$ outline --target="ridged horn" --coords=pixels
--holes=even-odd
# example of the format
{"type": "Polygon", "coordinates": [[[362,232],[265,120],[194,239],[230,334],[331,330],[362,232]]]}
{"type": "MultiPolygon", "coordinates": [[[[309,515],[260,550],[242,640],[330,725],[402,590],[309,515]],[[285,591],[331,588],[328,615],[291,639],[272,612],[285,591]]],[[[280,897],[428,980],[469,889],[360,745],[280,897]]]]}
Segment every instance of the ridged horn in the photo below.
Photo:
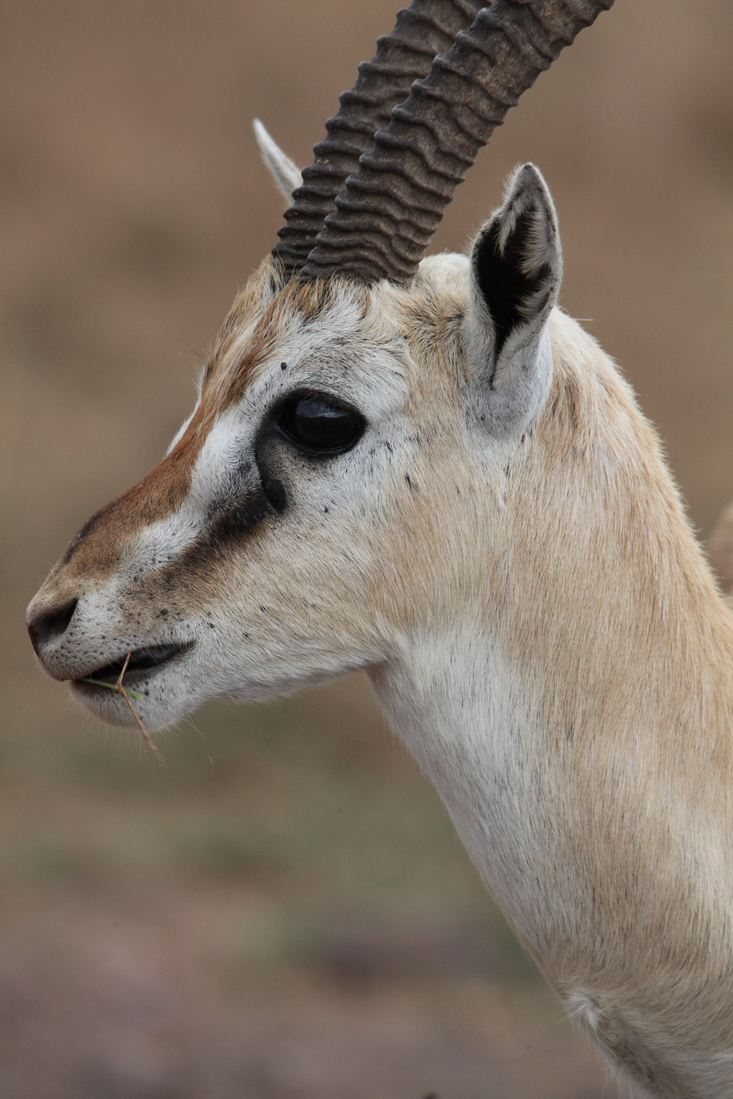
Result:
{"type": "Polygon", "coordinates": [[[371,62],[361,62],[356,86],[340,96],[340,110],[326,122],[327,138],[314,147],[314,162],[302,171],[303,184],[293,192],[293,204],[285,213],[286,225],[279,231],[280,241],[272,251],[291,276],[303,267],[328,214],[335,210],[335,198],[343,188],[347,177],[358,171],[360,155],[373,149],[375,131],[388,124],[393,107],[407,98],[413,81],[427,73],[437,53],[450,48],[459,31],[469,26],[482,5],[481,0],[414,0],[409,7],[398,12],[395,28],[390,34],[379,38],[377,51],[371,62]]]}
{"type": "Polygon", "coordinates": [[[349,177],[302,271],[302,278],[343,274],[368,283],[385,277],[397,283],[411,279],[456,189],[496,126],[501,125],[507,112],[581,30],[612,6],[613,0],[496,0],[480,11],[470,28],[458,34],[455,42],[446,54],[436,57],[426,78],[415,81],[407,101],[394,107],[388,127],[376,134],[373,149],[361,156],[359,172],[349,177]]]}

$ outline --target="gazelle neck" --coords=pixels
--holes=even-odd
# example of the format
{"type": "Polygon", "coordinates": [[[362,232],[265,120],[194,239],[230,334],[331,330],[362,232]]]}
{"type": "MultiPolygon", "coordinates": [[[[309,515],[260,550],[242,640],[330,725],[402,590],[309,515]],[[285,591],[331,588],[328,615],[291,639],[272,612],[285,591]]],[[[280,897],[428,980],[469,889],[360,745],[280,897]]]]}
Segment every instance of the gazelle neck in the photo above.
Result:
{"type": "MultiPolygon", "coordinates": [[[[523,688],[521,670],[510,667],[495,631],[489,629],[481,638],[459,628],[452,635],[415,637],[407,658],[371,672],[372,683],[390,722],[436,786],[471,857],[505,911],[518,926],[527,922],[522,915],[536,907],[533,896],[524,892],[522,863],[544,862],[542,833],[536,829],[537,784],[543,782],[545,767],[531,746],[544,737],[539,705],[523,688]]],[[[532,894],[538,885],[533,873],[532,894]]]]}
{"type": "Polygon", "coordinates": [[[568,1005],[616,1058],[629,1063],[636,1081],[645,1062],[651,1095],[728,1096],[733,1088],[733,1069],[715,1061],[733,1042],[733,1019],[718,1007],[733,1000],[733,767],[733,623],[693,539],[651,433],[619,378],[612,380],[600,357],[585,379],[563,374],[562,339],[556,345],[557,378],[544,417],[571,417],[600,400],[612,432],[596,435],[592,421],[576,428],[572,467],[555,441],[548,450],[542,421],[535,428],[515,499],[510,469],[503,528],[486,530],[487,592],[484,609],[406,637],[396,660],[372,673],[375,690],[394,727],[438,788],[468,852],[520,937],[568,1005]],[[538,525],[518,492],[534,492],[532,466],[539,466],[551,490],[534,494],[544,508],[538,525]],[[676,1031],[702,1034],[700,1054],[675,1052],[672,1036],[676,1031]]]}

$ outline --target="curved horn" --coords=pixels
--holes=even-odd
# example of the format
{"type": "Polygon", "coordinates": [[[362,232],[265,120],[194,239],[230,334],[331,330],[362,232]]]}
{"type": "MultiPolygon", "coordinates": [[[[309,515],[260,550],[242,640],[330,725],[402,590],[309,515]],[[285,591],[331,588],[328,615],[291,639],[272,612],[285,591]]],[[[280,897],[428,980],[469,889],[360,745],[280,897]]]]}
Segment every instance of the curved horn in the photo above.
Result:
{"type": "Polygon", "coordinates": [[[386,278],[399,283],[412,278],[453,194],[482,147],[521,95],[585,26],[591,25],[599,13],[612,7],[613,0],[498,0],[481,10],[469,30],[459,33],[449,53],[436,57],[426,79],[416,81],[406,102],[393,108],[390,126],[376,134],[373,150],[361,157],[359,172],[348,179],[302,271],[303,278],[342,273],[366,282],[386,278]]]}
{"type": "Polygon", "coordinates": [[[388,124],[393,107],[407,98],[413,80],[426,74],[437,53],[450,47],[459,31],[469,26],[482,5],[481,0],[413,0],[410,7],[399,11],[394,31],[379,38],[377,51],[371,62],[361,62],[355,88],[340,95],[340,110],[326,122],[327,138],[314,147],[315,161],[302,171],[303,184],[293,192],[293,205],[285,212],[286,224],[279,232],[280,241],[272,251],[283,264],[287,274],[292,275],[303,267],[328,214],[334,210],[336,196],[343,188],[347,177],[358,171],[360,155],[373,149],[375,131],[388,124]]]}

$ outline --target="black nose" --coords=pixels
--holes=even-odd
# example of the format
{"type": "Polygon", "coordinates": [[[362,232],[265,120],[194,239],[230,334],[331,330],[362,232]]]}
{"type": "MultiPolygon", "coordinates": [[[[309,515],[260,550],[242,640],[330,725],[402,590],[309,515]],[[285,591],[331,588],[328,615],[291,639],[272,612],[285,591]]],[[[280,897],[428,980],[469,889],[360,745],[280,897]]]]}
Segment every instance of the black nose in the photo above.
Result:
{"type": "Polygon", "coordinates": [[[62,636],[69,627],[79,600],[75,598],[61,606],[45,610],[35,615],[28,623],[28,631],[35,651],[40,656],[40,650],[62,636]]]}

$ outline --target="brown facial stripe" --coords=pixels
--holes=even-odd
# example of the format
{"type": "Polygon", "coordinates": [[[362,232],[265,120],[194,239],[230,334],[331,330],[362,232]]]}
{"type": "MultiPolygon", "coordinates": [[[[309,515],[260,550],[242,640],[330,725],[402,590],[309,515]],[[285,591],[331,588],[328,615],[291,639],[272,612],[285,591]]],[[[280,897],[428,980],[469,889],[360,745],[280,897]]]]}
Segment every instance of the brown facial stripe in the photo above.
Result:
{"type": "MultiPolygon", "coordinates": [[[[124,548],[140,530],[174,512],[180,505],[190,488],[191,473],[206,438],[218,416],[241,399],[258,367],[276,348],[279,316],[286,312],[299,314],[305,323],[312,322],[340,296],[339,279],[318,280],[305,284],[293,280],[269,301],[255,325],[244,356],[233,362],[232,353],[242,324],[248,324],[256,305],[256,290],[246,289],[226,321],[205,376],[201,402],[183,436],[174,449],[136,485],[96,513],[74,537],[57,568],[73,562],[73,572],[100,577],[111,572],[119,562],[124,548]]],[[[263,507],[282,508],[266,494],[263,507]]],[[[251,521],[243,522],[241,517],[235,525],[239,530],[250,528],[251,521]]],[[[205,543],[210,553],[215,546],[206,535],[205,543]]],[[[348,284],[352,294],[361,290],[348,284]]],[[[253,507],[259,516],[259,503],[253,507]]],[[[206,549],[202,543],[199,554],[206,549]]]]}
{"type": "MultiPolygon", "coordinates": [[[[225,378],[231,367],[230,352],[238,334],[260,307],[263,299],[271,301],[281,287],[282,271],[268,260],[250,280],[227,317],[205,373],[201,402],[183,436],[174,449],[137,484],[93,515],[73,539],[54,571],[73,561],[74,571],[100,576],[111,571],[120,560],[122,548],[142,529],[176,510],[189,490],[192,470],[215,419],[241,395],[272,342],[268,334],[269,323],[259,323],[245,357],[234,368],[236,385],[227,387],[225,378]],[[217,386],[218,374],[223,384],[217,386]]],[[[271,315],[266,307],[267,321],[271,315]]]]}
{"type": "Polygon", "coordinates": [[[201,406],[197,409],[183,436],[172,451],[138,483],[92,516],[71,542],[59,563],[59,568],[73,561],[75,571],[85,574],[103,575],[113,569],[119,562],[123,548],[140,530],[174,512],[180,505],[189,490],[192,470],[216,416],[218,410],[201,406]]]}

